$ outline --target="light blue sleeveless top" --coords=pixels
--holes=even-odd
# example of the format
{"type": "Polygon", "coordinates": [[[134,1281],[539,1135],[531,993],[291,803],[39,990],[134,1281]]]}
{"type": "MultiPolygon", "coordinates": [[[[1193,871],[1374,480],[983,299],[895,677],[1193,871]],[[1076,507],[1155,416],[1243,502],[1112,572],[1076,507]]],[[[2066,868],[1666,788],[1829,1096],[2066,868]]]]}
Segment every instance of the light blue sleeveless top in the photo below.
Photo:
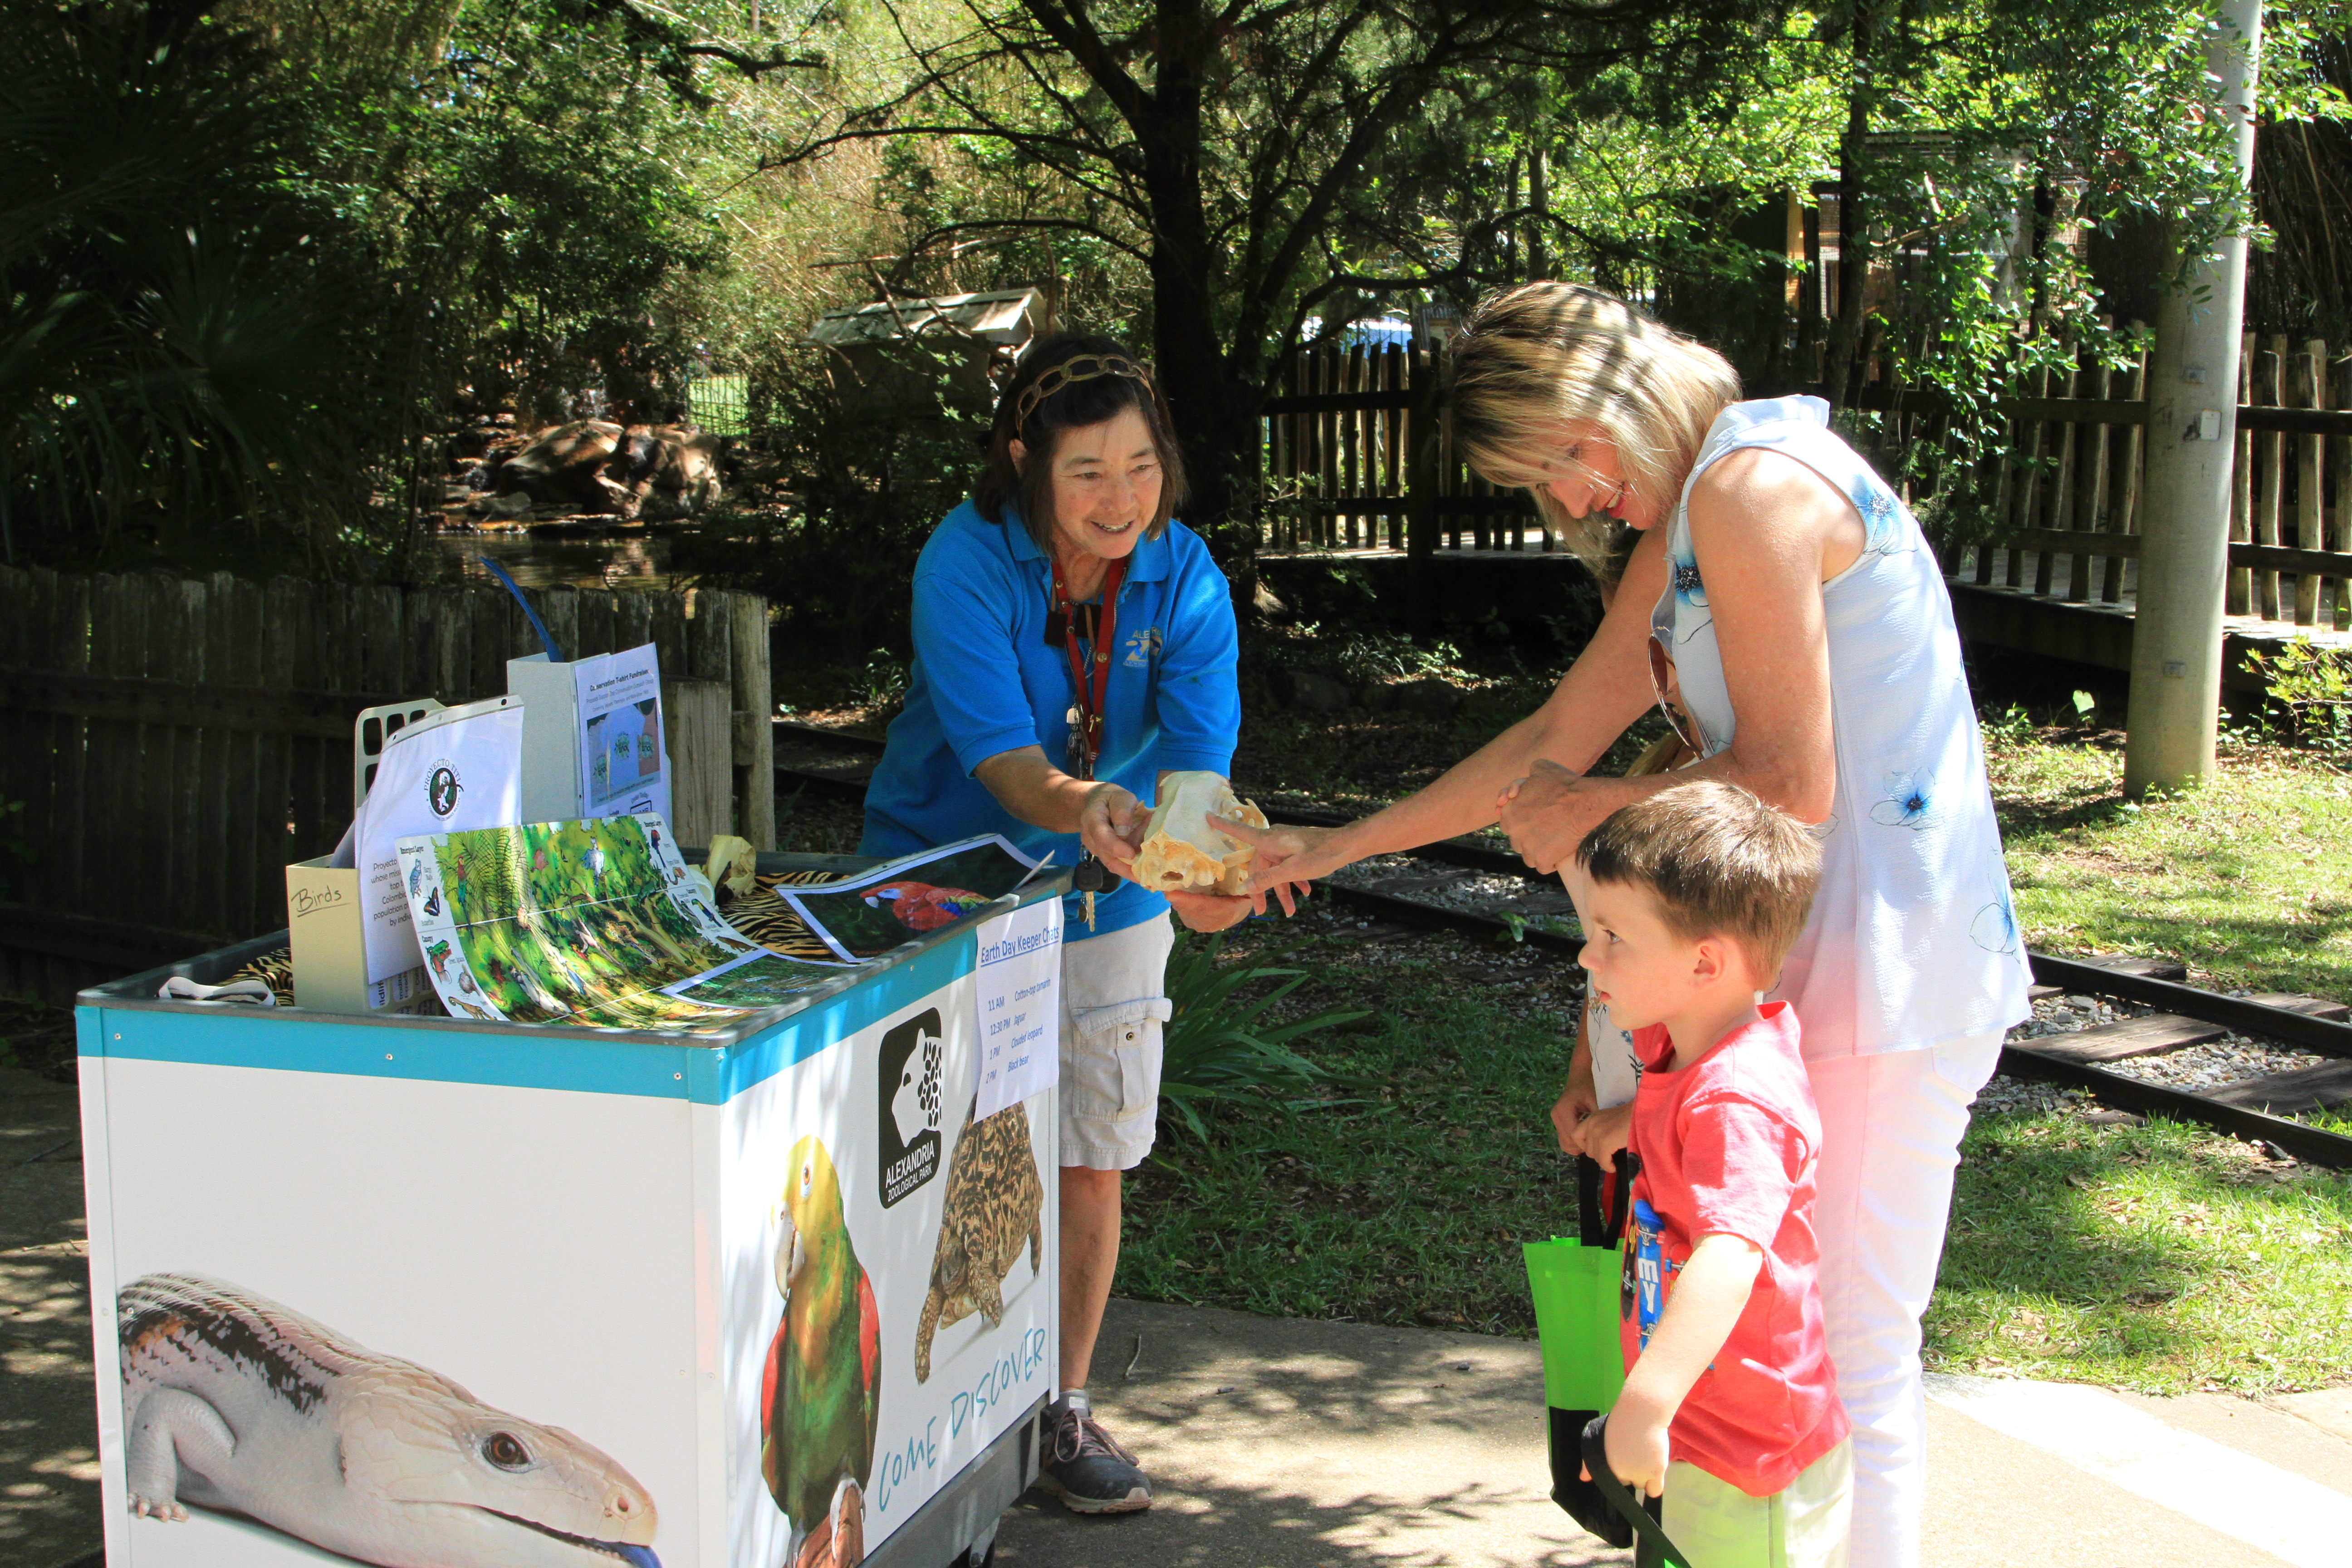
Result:
{"type": "MultiPolygon", "coordinates": [[[[1828,429],[1828,404],[1811,395],[1733,404],[1712,425],[1668,525],[1669,586],[1653,614],[1653,628],[1673,651],[1683,701],[1704,730],[1710,754],[1730,745],[1738,722],[1726,686],[1706,584],[1692,549],[1687,508],[1692,488],[1713,463],[1737,448],[1762,447],[1784,453],[1818,473],[1849,500],[1867,529],[1864,551],[1851,567],[1823,584],[1837,773],[1819,895],[1772,997],[1794,1004],[1808,1059],[1906,1050],[2001,1030],[2029,1016],[2027,962],[2020,938],[1977,724],[1947,588],[1936,556],[1908,509],[1845,441],[1828,429]]],[[[1631,1041],[1596,1013],[1601,1040],[1631,1041]]]]}

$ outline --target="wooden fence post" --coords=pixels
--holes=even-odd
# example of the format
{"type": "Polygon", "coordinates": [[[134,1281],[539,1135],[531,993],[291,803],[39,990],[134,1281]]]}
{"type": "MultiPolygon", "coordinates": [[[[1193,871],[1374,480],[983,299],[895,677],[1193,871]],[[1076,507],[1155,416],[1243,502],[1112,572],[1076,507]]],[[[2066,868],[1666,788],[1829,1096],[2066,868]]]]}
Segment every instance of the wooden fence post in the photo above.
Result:
{"type": "MultiPolygon", "coordinates": [[[[2323,532],[2324,437],[2313,432],[2297,437],[2296,548],[2306,550],[2320,550],[2323,532]]],[[[2295,406],[2318,410],[2327,402],[2321,379],[2326,368],[2326,344],[2315,339],[2305,343],[2305,352],[2295,356],[2295,406]]],[[[2318,620],[2320,576],[2313,571],[2297,572],[2294,615],[2296,626],[2315,626],[2318,620]]]]}
{"type": "MultiPolygon", "coordinates": [[[[2331,442],[2335,502],[2328,547],[2340,552],[2352,548],[2352,438],[2339,434],[2331,442]]],[[[2336,360],[2330,367],[2335,408],[2352,411],[2352,356],[2336,360]]],[[[2324,623],[2339,629],[2352,629],[2352,579],[2334,578],[2334,612],[2324,623]]]]}
{"type": "Polygon", "coordinates": [[[667,719],[671,781],[672,827],[677,843],[707,847],[717,835],[734,832],[733,728],[730,685],[721,680],[667,679],[662,682],[662,706],[667,719]]]}
{"type": "MultiPolygon", "coordinates": [[[[2256,543],[2273,547],[2280,545],[2284,475],[2284,436],[2273,429],[2258,435],[2253,445],[2260,456],[2260,484],[2253,521],[2256,543]]],[[[2283,384],[2284,334],[2273,334],[2271,348],[2257,353],[2254,376],[2255,401],[2264,406],[2284,405],[2283,384]]],[[[2280,575],[2274,569],[2261,569],[2254,574],[2256,611],[2262,619],[2274,621],[2281,618],[2280,575]]]]}
{"type": "Polygon", "coordinates": [[[761,851],[776,847],[775,790],[772,721],[775,710],[772,694],[770,656],[771,643],[767,602],[761,595],[740,592],[734,595],[731,661],[731,761],[738,773],[739,833],[761,851]]]}
{"type": "Polygon", "coordinates": [[[1406,431],[1409,468],[1407,481],[1408,631],[1416,637],[1430,636],[1434,622],[1429,578],[1437,544],[1438,523],[1437,510],[1441,425],[1440,356],[1424,344],[1416,344],[1409,360],[1412,397],[1406,431]]]}

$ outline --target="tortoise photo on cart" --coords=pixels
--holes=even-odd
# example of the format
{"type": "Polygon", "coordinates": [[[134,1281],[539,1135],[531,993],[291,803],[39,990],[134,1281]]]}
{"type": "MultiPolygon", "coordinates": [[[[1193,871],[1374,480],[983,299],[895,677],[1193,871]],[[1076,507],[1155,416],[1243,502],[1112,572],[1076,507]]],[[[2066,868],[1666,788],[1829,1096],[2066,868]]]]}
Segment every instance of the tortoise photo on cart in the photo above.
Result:
{"type": "Polygon", "coordinates": [[[978,1311],[992,1329],[1002,1321],[1004,1309],[1002,1286],[1026,1242],[1033,1274],[1042,1269],[1042,1189],[1025,1108],[1019,1102],[975,1124],[976,1096],[968,1110],[951,1154],[946,1181],[941,1226],[927,1297],[916,1331],[915,1368],[919,1383],[929,1379],[935,1332],[978,1311]]]}

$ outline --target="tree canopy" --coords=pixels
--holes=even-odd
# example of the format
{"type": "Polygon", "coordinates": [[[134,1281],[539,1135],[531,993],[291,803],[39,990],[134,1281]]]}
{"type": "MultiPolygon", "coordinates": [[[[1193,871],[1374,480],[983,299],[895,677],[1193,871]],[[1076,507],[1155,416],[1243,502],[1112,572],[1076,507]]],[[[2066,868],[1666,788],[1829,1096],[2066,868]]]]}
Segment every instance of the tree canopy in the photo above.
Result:
{"type": "MultiPolygon", "coordinates": [[[[673,416],[698,366],[803,377],[796,344],[827,306],[958,289],[1045,285],[1066,321],[1127,335],[1156,361],[1198,479],[1191,518],[1242,568],[1254,546],[1258,414],[1290,350],[1368,315],[1549,273],[1617,289],[1724,344],[1767,390],[1816,375],[1763,321],[1787,276],[1786,213],[1833,191],[1843,287],[1822,353],[1833,399],[1872,347],[1964,406],[1983,407],[2011,370],[2090,346],[2124,353],[2134,309],[2116,260],[2171,236],[2195,247],[2252,219],[2227,174],[2203,61],[2213,6],[2127,0],[0,0],[26,62],[0,89],[0,118],[23,154],[0,172],[0,546],[47,559],[181,558],[230,536],[329,570],[403,574],[433,439],[463,417],[507,407],[530,425],[597,405],[628,419],[673,416]],[[1898,300],[1869,284],[1890,263],[1903,275],[1898,300]]],[[[2346,319],[2329,193],[2341,189],[2342,3],[2289,0],[2270,6],[2263,133],[2305,156],[2263,163],[2263,212],[2283,232],[2264,288],[2315,321],[2346,319]]],[[[777,391],[769,405],[805,412],[823,401],[777,391]]]]}

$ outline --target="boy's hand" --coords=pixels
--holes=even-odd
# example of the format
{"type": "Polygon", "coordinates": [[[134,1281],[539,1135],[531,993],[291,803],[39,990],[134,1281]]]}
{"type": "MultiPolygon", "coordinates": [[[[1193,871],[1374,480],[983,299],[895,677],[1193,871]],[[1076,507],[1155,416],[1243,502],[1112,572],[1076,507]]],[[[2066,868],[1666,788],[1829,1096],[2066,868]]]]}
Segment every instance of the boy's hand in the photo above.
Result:
{"type": "Polygon", "coordinates": [[[1582,1121],[1573,1131],[1573,1150],[1604,1166],[1610,1165],[1615,1152],[1629,1145],[1632,1107],[1630,1103],[1597,1110],[1582,1121]]]}
{"type": "MultiPolygon", "coordinates": [[[[1629,1408],[1622,1402],[1612,1414],[1604,1431],[1605,1451],[1611,1470],[1637,1497],[1661,1497],[1669,1458],[1668,1418],[1629,1408]]],[[[1580,1478],[1589,1481],[1592,1479],[1588,1467],[1580,1467],[1580,1478]]]]}
{"type": "Polygon", "coordinates": [[[1579,1030],[1571,1050],[1570,1072],[1565,1086],[1550,1114],[1561,1151],[1571,1155],[1580,1152],[1576,1129],[1599,1108],[1591,1052],[1586,1043],[1591,1013],[1588,1006],[1580,1016],[1579,1030]]]}

